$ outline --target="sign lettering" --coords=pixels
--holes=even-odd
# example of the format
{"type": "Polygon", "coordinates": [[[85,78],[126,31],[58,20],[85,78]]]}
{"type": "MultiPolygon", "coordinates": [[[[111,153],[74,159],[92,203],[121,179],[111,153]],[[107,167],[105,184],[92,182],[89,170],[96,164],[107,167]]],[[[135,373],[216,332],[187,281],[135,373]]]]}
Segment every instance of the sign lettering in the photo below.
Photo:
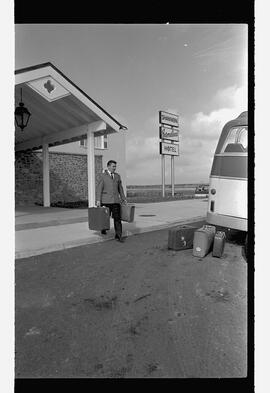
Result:
{"type": "Polygon", "coordinates": [[[179,145],[177,144],[162,142],[160,142],[160,154],[167,155],[173,155],[178,156],[179,154],[179,145]]]}
{"type": "Polygon", "coordinates": [[[179,127],[179,116],[177,115],[162,111],[159,111],[159,122],[162,124],[170,125],[175,127],[179,127]]]}
{"type": "Polygon", "coordinates": [[[172,128],[161,126],[160,129],[160,139],[166,139],[174,141],[179,141],[179,129],[172,128]]]}

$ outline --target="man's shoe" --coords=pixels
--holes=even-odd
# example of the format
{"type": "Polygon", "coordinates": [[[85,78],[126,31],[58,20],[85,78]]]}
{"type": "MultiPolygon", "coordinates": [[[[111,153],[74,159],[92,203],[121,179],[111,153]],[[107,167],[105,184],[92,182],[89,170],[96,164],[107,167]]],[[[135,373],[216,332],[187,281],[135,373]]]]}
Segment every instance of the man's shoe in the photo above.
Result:
{"type": "Polygon", "coordinates": [[[122,243],[124,243],[125,240],[124,240],[122,236],[120,236],[116,235],[115,238],[117,240],[122,243]]]}
{"type": "Polygon", "coordinates": [[[107,231],[105,230],[101,230],[101,234],[104,235],[108,234],[107,233],[107,231]]]}

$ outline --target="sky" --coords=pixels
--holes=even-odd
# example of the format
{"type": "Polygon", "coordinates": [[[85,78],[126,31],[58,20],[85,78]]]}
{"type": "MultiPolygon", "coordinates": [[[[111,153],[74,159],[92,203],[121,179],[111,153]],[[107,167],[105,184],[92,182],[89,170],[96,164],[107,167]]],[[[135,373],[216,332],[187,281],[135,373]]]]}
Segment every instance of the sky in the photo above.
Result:
{"type": "MultiPolygon", "coordinates": [[[[175,173],[175,184],[208,182],[214,152],[223,125],[247,109],[247,79],[248,27],[244,24],[92,24],[62,24],[17,24],[15,28],[15,69],[50,61],[115,118],[127,127],[126,138],[127,184],[161,184],[161,157],[159,153],[159,121],[158,114],[160,110],[178,114],[179,118],[180,139],[179,146],[180,155],[174,159],[175,173]]],[[[170,156],[165,156],[165,179],[167,185],[171,183],[171,171],[170,156]]]]}

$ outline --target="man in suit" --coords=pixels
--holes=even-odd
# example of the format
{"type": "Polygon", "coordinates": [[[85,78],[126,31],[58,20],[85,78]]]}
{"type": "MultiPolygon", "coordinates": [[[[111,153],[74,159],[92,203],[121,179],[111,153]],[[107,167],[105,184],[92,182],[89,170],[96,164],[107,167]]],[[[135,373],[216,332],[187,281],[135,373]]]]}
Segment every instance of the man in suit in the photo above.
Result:
{"type": "MultiPolygon", "coordinates": [[[[104,206],[109,208],[111,214],[114,221],[115,235],[115,239],[120,242],[124,242],[122,235],[122,226],[121,219],[120,202],[126,202],[126,198],[123,189],[120,175],[115,172],[116,168],[117,162],[113,160],[109,160],[107,163],[107,169],[102,174],[97,186],[97,207],[104,206]]],[[[106,230],[102,230],[101,232],[104,236],[106,234],[106,230]]]]}

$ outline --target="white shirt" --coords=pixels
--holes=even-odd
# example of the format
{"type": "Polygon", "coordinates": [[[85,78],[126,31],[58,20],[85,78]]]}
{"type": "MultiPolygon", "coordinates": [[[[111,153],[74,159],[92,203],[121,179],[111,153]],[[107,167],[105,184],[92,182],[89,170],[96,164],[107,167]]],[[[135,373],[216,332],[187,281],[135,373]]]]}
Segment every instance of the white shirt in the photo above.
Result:
{"type": "Polygon", "coordinates": [[[113,179],[114,177],[114,173],[112,173],[108,170],[107,170],[109,174],[113,179]]]}

